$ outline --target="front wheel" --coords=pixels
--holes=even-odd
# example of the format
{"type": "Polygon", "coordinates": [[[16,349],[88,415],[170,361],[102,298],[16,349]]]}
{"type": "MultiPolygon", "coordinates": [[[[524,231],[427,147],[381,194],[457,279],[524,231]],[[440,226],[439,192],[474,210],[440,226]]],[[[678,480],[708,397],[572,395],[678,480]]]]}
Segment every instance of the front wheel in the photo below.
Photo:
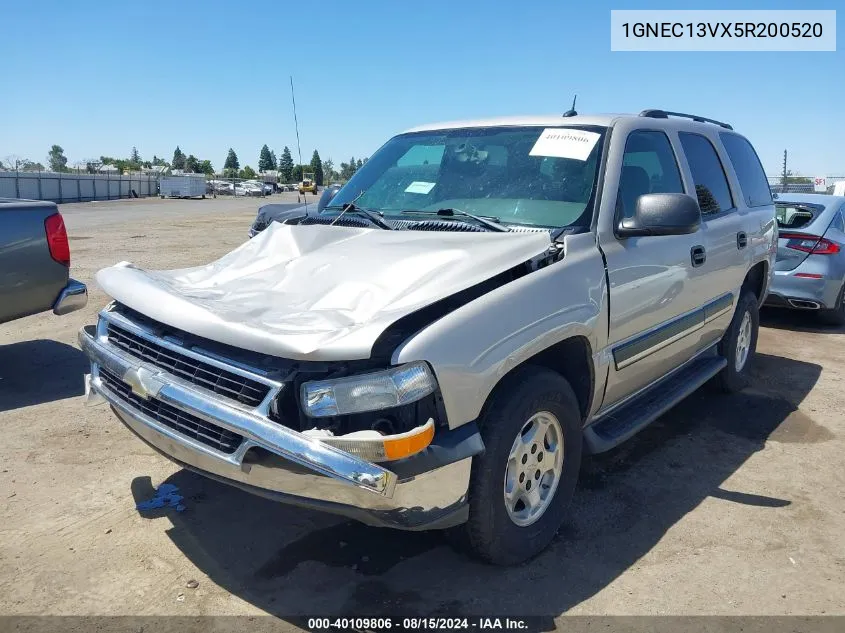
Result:
{"type": "Polygon", "coordinates": [[[750,378],[750,370],[756,349],[759,326],[759,313],[757,297],[754,293],[744,288],[741,292],[734,316],[722,340],[719,344],[719,352],[727,361],[727,365],[716,377],[716,385],[722,392],[731,393],[739,391],[748,385],[750,378]]]}
{"type": "Polygon", "coordinates": [[[582,422],[577,400],[569,383],[557,373],[542,368],[526,367],[518,370],[497,388],[479,422],[486,451],[474,459],[469,490],[469,520],[460,529],[460,542],[475,556],[487,562],[500,565],[517,564],[537,555],[549,545],[563,521],[577,482],[582,452],[582,422]]]}

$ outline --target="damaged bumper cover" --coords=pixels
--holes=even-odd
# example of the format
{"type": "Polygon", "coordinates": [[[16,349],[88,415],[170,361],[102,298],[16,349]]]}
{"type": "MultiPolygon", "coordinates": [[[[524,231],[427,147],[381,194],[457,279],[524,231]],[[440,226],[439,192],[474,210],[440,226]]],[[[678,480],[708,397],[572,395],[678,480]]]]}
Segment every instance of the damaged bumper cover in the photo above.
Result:
{"type": "Polygon", "coordinates": [[[270,387],[264,400],[254,408],[203,389],[134,356],[108,342],[108,321],[102,318],[97,326],[88,326],[79,331],[79,345],[92,362],[88,399],[105,399],[123,423],[150,446],[181,466],[256,494],[298,506],[309,507],[353,518],[369,524],[404,529],[426,529],[451,527],[466,520],[466,500],[472,456],[484,449],[474,425],[448,432],[423,453],[382,467],[281,425],[268,418],[270,403],[284,386],[261,375],[250,376],[270,387]],[[208,437],[230,444],[209,444],[208,437]]]}

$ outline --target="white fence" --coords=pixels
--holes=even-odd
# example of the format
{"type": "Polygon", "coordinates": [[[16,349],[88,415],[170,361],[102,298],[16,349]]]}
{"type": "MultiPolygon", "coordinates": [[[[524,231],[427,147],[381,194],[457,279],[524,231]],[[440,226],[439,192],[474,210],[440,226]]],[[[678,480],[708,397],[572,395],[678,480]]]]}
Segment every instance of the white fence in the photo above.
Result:
{"type": "Polygon", "coordinates": [[[48,200],[59,203],[99,200],[110,200],[124,198],[153,196],[158,195],[158,180],[154,174],[138,174],[122,175],[75,173],[0,171],[0,198],[18,198],[38,200],[48,200]]]}

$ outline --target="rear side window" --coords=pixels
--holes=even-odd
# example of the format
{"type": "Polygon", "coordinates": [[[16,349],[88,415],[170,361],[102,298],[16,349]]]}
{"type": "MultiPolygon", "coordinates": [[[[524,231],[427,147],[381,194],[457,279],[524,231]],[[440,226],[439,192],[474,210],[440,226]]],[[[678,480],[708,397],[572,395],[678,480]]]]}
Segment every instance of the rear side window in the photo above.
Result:
{"type": "Polygon", "coordinates": [[[734,206],[724,169],[713,145],[706,137],[698,134],[682,132],[678,135],[687,158],[695,185],[699,205],[703,215],[713,214],[732,209],[734,206]]]}
{"type": "Polygon", "coordinates": [[[733,134],[724,134],[719,135],[736,172],[743,195],[745,203],[748,207],[754,207],[770,205],[772,201],[771,193],[766,176],[758,156],[749,142],[743,137],[733,134]]]}
{"type": "Polygon", "coordinates": [[[841,232],[845,233],[845,220],[843,220],[843,212],[845,212],[845,205],[843,205],[843,210],[837,213],[830,227],[837,229],[841,232]]]}
{"type": "Polygon", "coordinates": [[[792,229],[796,229],[804,227],[813,222],[815,218],[824,208],[816,205],[781,203],[777,203],[775,208],[776,210],[776,218],[779,228],[792,229]]]}
{"type": "Polygon", "coordinates": [[[683,193],[684,189],[675,155],[668,138],[662,131],[640,130],[631,133],[626,142],[617,203],[617,209],[623,217],[630,217],[634,215],[637,199],[642,195],[652,193],[683,193]]]}

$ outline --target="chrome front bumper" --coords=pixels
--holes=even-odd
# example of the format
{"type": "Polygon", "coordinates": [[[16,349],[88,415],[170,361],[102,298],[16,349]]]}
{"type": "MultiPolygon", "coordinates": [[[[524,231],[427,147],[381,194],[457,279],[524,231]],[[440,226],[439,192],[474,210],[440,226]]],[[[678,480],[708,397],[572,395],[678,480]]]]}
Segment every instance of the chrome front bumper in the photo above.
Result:
{"type": "Polygon", "coordinates": [[[180,465],[255,493],[295,505],[310,507],[351,517],[369,524],[406,529],[427,529],[449,527],[466,520],[466,498],[470,474],[471,456],[402,480],[395,473],[283,426],[267,418],[269,403],[283,385],[277,383],[259,407],[251,408],[205,390],[125,353],[108,341],[102,318],[99,327],[87,326],[79,331],[79,345],[92,362],[89,397],[100,397],[110,404],[121,421],[149,445],[180,465]],[[98,373],[101,367],[130,385],[136,395],[150,397],[242,436],[243,441],[234,453],[225,453],[163,425],[108,388],[98,373]]]}

